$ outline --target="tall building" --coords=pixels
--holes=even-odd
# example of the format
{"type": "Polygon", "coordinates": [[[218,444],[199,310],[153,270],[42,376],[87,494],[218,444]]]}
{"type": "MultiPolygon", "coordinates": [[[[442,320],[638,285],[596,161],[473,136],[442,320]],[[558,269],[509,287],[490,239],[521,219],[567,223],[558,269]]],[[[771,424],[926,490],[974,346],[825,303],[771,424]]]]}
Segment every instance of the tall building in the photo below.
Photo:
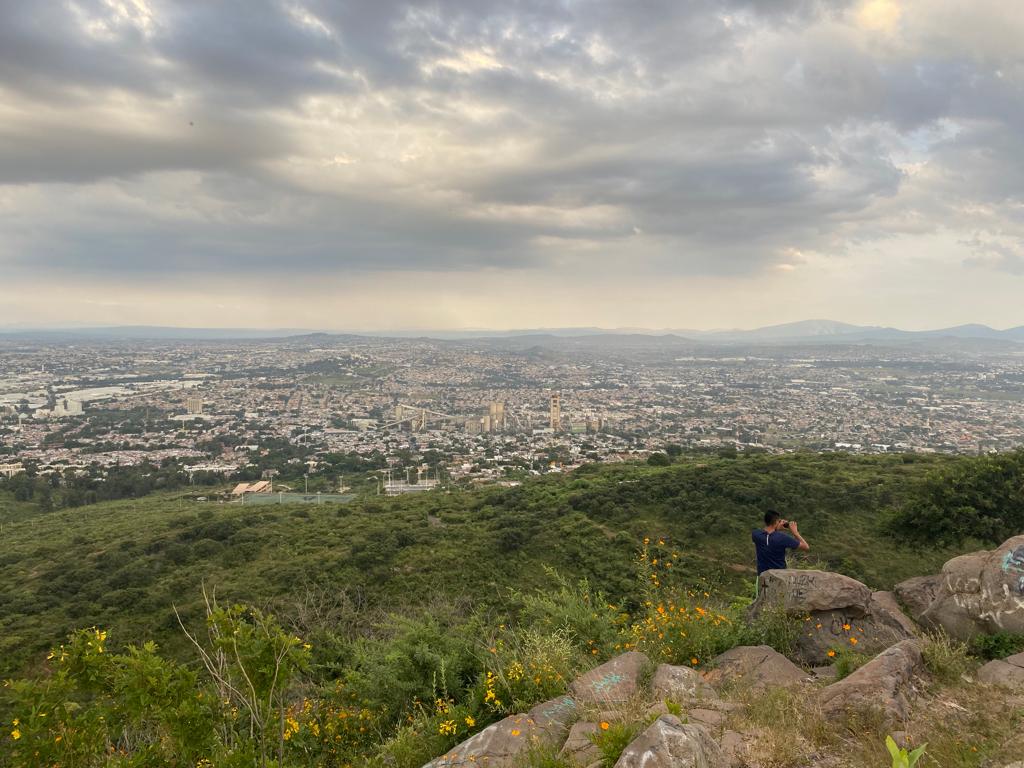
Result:
{"type": "Polygon", "coordinates": [[[561,400],[559,391],[551,394],[550,403],[550,428],[555,431],[560,431],[562,418],[561,415],[561,400]]]}
{"type": "Polygon", "coordinates": [[[489,411],[490,431],[504,431],[506,426],[505,417],[505,402],[490,402],[489,411]]]}
{"type": "Polygon", "coordinates": [[[204,402],[202,398],[195,397],[191,397],[186,400],[187,413],[190,415],[201,415],[203,411],[204,402]]]}

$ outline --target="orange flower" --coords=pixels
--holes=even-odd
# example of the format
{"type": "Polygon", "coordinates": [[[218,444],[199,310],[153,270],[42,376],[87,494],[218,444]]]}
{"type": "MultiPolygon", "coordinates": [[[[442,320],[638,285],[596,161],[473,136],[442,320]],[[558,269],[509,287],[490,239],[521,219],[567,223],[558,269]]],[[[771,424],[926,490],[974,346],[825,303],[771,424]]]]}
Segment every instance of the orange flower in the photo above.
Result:
{"type": "Polygon", "coordinates": [[[849,623],[845,623],[841,626],[844,631],[848,631],[851,629],[851,625],[849,623]]]}
{"type": "Polygon", "coordinates": [[[610,726],[610,724],[606,721],[602,721],[601,720],[600,725],[601,730],[608,730],[610,726]]]}
{"type": "Polygon", "coordinates": [[[691,661],[691,665],[696,666],[699,662],[698,658],[696,657],[692,657],[690,661],[691,661]]]}
{"type": "Polygon", "coordinates": [[[830,649],[827,653],[828,657],[832,658],[836,656],[836,651],[830,649]]]}
{"type": "Polygon", "coordinates": [[[851,637],[850,639],[849,637],[849,641],[852,645],[856,645],[858,643],[858,639],[855,637],[851,637]]]}

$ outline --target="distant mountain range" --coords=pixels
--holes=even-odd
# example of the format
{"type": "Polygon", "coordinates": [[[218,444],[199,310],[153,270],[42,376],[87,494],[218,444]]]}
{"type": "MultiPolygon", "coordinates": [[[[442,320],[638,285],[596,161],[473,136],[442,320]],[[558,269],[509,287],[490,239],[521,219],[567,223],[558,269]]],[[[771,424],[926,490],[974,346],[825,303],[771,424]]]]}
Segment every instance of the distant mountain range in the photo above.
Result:
{"type": "Polygon", "coordinates": [[[1024,325],[1000,330],[977,323],[924,331],[907,331],[890,327],[856,325],[828,320],[815,319],[745,330],[646,329],[636,328],[603,329],[594,327],[505,330],[401,330],[370,332],[331,332],[303,329],[195,328],[152,326],[128,326],[56,329],[20,329],[0,330],[0,336],[42,340],[77,339],[194,340],[231,340],[277,339],[304,336],[322,336],[351,335],[368,337],[427,338],[442,340],[514,340],[517,346],[531,342],[539,344],[557,339],[564,343],[575,342],[589,346],[620,343],[629,346],[679,345],[693,343],[730,345],[829,344],[856,344],[954,340],[1024,343],[1024,325]]]}

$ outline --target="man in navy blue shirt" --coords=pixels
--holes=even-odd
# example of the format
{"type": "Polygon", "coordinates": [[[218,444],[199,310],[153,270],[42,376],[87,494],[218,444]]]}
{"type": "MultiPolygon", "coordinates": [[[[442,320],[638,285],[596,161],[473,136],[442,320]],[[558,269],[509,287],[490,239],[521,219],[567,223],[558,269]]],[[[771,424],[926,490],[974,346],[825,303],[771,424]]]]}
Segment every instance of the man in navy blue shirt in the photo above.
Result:
{"type": "Polygon", "coordinates": [[[789,549],[809,550],[809,546],[799,532],[796,522],[783,519],[777,512],[770,510],[764,514],[765,528],[752,530],[752,538],[756,550],[758,578],[765,570],[778,569],[787,569],[786,556],[789,549]]]}

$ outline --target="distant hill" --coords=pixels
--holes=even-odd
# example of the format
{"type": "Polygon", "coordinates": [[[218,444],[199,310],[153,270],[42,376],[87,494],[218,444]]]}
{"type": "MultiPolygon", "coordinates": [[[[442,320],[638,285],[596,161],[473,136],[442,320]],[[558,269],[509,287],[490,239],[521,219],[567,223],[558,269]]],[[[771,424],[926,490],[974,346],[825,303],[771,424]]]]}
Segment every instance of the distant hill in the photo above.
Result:
{"type": "Polygon", "coordinates": [[[983,348],[996,349],[995,342],[1013,350],[1024,342],[1024,325],[1002,330],[977,323],[923,331],[909,331],[885,326],[863,326],[823,319],[812,319],[749,329],[708,330],[623,328],[607,329],[593,327],[502,330],[404,330],[345,332],[302,329],[200,328],[154,326],[124,326],[58,329],[18,329],[0,330],[0,338],[55,342],[87,339],[102,340],[268,340],[290,339],[297,342],[332,341],[373,338],[422,339],[457,342],[486,341],[518,349],[531,347],[574,346],[578,348],[655,348],[661,346],[837,344],[880,344],[930,342],[945,339],[963,339],[968,350],[973,342],[991,342],[983,348]]]}

